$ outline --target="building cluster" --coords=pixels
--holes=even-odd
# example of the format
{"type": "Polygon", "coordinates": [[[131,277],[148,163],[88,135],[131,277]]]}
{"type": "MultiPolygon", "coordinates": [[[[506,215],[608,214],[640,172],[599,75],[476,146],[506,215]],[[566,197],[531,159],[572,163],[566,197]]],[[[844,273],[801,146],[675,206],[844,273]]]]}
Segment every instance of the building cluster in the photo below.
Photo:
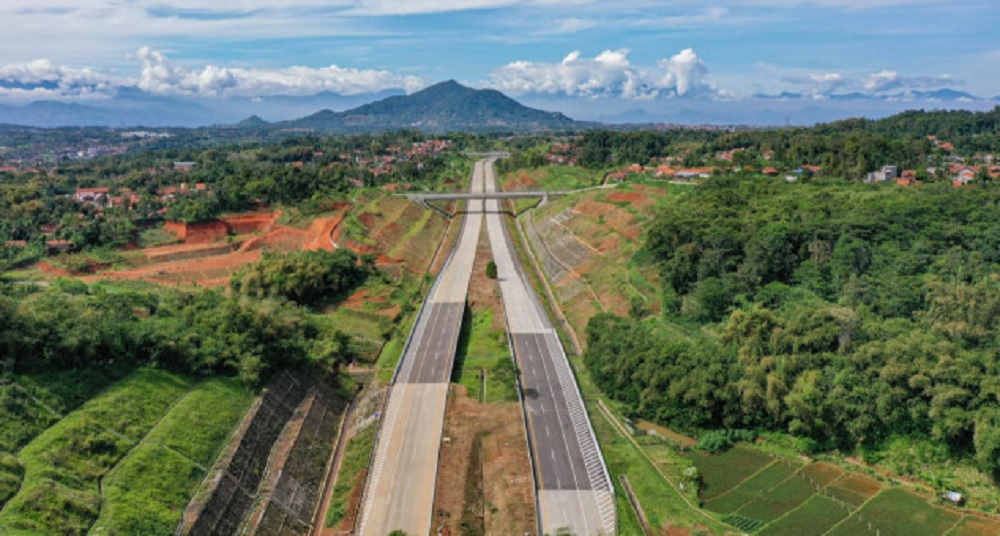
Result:
{"type": "MultiPolygon", "coordinates": [[[[78,188],[73,196],[73,200],[80,204],[91,206],[99,210],[115,208],[122,208],[126,210],[134,210],[141,200],[141,196],[127,187],[118,189],[117,194],[113,196],[109,187],[90,187],[88,188],[78,188]]],[[[157,193],[157,197],[161,202],[168,204],[179,196],[196,193],[206,193],[210,191],[206,183],[187,184],[183,183],[178,186],[172,186],[160,189],[157,193]]]]}
{"type": "Polygon", "coordinates": [[[577,166],[579,149],[575,143],[569,142],[554,142],[550,147],[548,152],[545,156],[546,162],[550,165],[556,165],[577,166]]]}
{"type": "MultiPolygon", "coordinates": [[[[608,180],[620,182],[627,180],[630,176],[644,176],[664,180],[683,180],[706,179],[718,173],[747,172],[759,172],[766,176],[775,177],[781,173],[776,167],[765,167],[759,170],[748,166],[719,166],[685,167],[676,164],[676,159],[668,158],[662,163],[655,163],[648,166],[633,164],[612,172],[607,175],[608,180]]],[[[786,180],[793,181],[806,174],[816,174],[823,170],[821,166],[803,165],[790,171],[790,174],[786,176],[786,180]]]]}
{"type": "MultiPolygon", "coordinates": [[[[360,149],[356,149],[349,153],[342,153],[338,155],[338,159],[343,162],[352,162],[365,169],[376,177],[393,173],[397,164],[402,162],[417,161],[425,157],[439,154],[451,148],[452,142],[448,140],[433,139],[419,142],[413,142],[410,147],[392,146],[386,148],[384,152],[373,156],[360,149]]],[[[293,166],[301,167],[304,162],[293,162],[293,166]]],[[[423,165],[418,162],[418,168],[423,165]]]]}

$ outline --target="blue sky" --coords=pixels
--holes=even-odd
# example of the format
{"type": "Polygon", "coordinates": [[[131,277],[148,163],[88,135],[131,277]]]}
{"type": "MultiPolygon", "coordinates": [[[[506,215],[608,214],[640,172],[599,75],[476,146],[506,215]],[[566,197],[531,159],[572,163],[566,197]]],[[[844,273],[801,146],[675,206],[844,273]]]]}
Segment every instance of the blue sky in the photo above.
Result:
{"type": "Polygon", "coordinates": [[[1000,95],[1000,4],[995,0],[762,0],[677,1],[621,0],[611,2],[580,0],[187,0],[3,0],[0,11],[5,30],[0,36],[0,102],[45,99],[89,99],[106,97],[122,86],[138,87],[150,93],[204,97],[306,95],[324,92],[353,95],[389,90],[413,91],[434,82],[452,78],[479,87],[494,87],[517,97],[607,102],[622,107],[683,99],[738,100],[757,94],[795,93],[813,101],[853,92],[883,98],[948,87],[989,98],[1000,95]]]}

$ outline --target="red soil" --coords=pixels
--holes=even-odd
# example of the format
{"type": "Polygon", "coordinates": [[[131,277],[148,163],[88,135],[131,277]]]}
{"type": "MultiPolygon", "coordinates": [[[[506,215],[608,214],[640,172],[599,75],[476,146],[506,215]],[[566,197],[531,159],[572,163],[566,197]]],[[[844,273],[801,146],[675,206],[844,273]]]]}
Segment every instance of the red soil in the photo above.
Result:
{"type": "Polygon", "coordinates": [[[608,237],[602,241],[597,245],[597,248],[602,254],[617,250],[620,246],[620,239],[617,235],[613,235],[608,237]]]}
{"type": "Polygon", "coordinates": [[[45,273],[56,276],[61,277],[68,277],[78,275],[69,270],[58,268],[53,267],[48,261],[43,261],[38,262],[38,267],[45,273]]]}
{"type": "Polygon", "coordinates": [[[221,221],[213,221],[187,224],[189,223],[168,221],[165,225],[165,229],[173,233],[186,244],[199,244],[217,241],[225,238],[229,233],[229,228],[227,224],[221,221]]]}
{"type": "Polygon", "coordinates": [[[126,270],[102,273],[98,275],[82,278],[86,283],[102,279],[118,279],[141,280],[162,284],[196,283],[198,286],[211,287],[225,286],[229,282],[229,278],[243,265],[257,261],[262,254],[259,250],[239,252],[200,259],[167,262],[126,270]]]}
{"type": "Polygon", "coordinates": [[[615,206],[609,204],[590,200],[585,200],[574,207],[574,212],[589,216],[598,216],[615,209],[615,206]]]}
{"type": "Polygon", "coordinates": [[[219,220],[195,223],[188,223],[168,221],[165,225],[165,229],[173,233],[186,244],[198,244],[218,241],[223,239],[230,234],[246,234],[258,232],[269,232],[280,213],[272,212],[265,213],[241,214],[224,216],[219,220]]]}
{"type": "Polygon", "coordinates": [[[517,176],[508,180],[504,185],[504,189],[508,191],[512,191],[531,190],[537,186],[537,182],[531,177],[523,171],[519,171],[517,176]]]}
{"type": "Polygon", "coordinates": [[[641,194],[632,192],[616,191],[605,196],[606,201],[618,203],[629,203],[631,204],[638,203],[644,200],[645,196],[641,194]]]}
{"type": "Polygon", "coordinates": [[[634,216],[625,210],[617,209],[605,215],[605,223],[612,228],[622,236],[630,240],[638,240],[641,230],[633,224],[634,216]]]}

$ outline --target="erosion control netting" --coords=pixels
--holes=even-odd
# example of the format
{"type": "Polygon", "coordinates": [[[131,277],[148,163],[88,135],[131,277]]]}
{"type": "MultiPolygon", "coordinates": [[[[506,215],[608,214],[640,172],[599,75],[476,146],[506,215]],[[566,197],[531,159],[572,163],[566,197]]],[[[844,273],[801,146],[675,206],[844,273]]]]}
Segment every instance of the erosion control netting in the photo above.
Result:
{"type": "Polygon", "coordinates": [[[307,388],[298,380],[287,373],[282,373],[272,384],[263,397],[258,409],[235,451],[230,463],[223,471],[221,480],[188,532],[192,535],[229,535],[236,534],[251,509],[267,465],[272,447],[295,410],[308,393],[307,388]]]}
{"type": "Polygon", "coordinates": [[[297,536],[308,533],[310,529],[309,525],[288,514],[282,507],[273,502],[269,503],[262,519],[258,526],[256,533],[261,535],[290,536],[297,536]]]}
{"type": "Polygon", "coordinates": [[[560,296],[565,300],[570,300],[586,290],[584,285],[570,274],[581,268],[593,259],[596,255],[563,226],[573,215],[572,210],[566,210],[551,218],[537,218],[533,216],[526,219],[525,231],[532,248],[541,262],[542,268],[559,290],[560,296]]]}
{"type": "Polygon", "coordinates": [[[301,520],[311,520],[314,508],[318,500],[326,473],[325,469],[337,436],[344,410],[344,405],[340,400],[330,397],[318,395],[304,421],[298,437],[289,455],[277,485],[270,500],[279,504],[301,520]]]}

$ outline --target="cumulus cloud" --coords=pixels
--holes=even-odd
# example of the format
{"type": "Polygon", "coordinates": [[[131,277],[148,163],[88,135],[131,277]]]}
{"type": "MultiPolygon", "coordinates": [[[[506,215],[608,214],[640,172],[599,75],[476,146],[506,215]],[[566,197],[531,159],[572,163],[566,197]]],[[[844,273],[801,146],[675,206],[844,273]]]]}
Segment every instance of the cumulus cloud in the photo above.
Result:
{"type": "Polygon", "coordinates": [[[250,69],[221,67],[212,65],[191,69],[173,63],[162,53],[147,47],[141,47],[134,56],[140,66],[138,78],[116,78],[89,70],[58,66],[47,60],[36,60],[25,64],[0,66],[0,97],[9,100],[66,99],[110,97],[121,87],[134,87],[151,94],[205,97],[263,97],[280,95],[299,96],[330,92],[346,96],[373,93],[389,89],[400,89],[411,92],[426,85],[420,77],[398,75],[384,70],[345,68],[334,65],[316,68],[298,66],[275,69],[250,69]]]}
{"type": "Polygon", "coordinates": [[[604,50],[593,58],[584,58],[579,51],[573,51],[558,63],[519,61],[513,62],[494,70],[491,76],[491,85],[497,89],[516,95],[532,93],[549,94],[562,94],[568,96],[593,98],[611,96],[632,99],[652,99],[660,97],[681,96],[711,92],[707,79],[708,70],[693,49],[686,49],[671,57],[661,60],[653,70],[633,65],[628,57],[629,49],[604,50]]]}
{"type": "Polygon", "coordinates": [[[110,78],[86,68],[82,69],[58,66],[45,59],[39,59],[26,63],[0,66],[0,95],[10,100],[70,97],[82,97],[93,98],[106,97],[113,93],[116,83],[110,78]]]}
{"type": "Polygon", "coordinates": [[[873,96],[885,96],[919,90],[940,88],[950,85],[961,85],[962,81],[954,79],[950,75],[932,76],[904,76],[893,70],[883,70],[861,76],[851,77],[838,72],[815,73],[803,76],[795,76],[785,77],[784,81],[802,86],[807,94],[815,98],[823,98],[840,93],[853,92],[873,96]]]}
{"type": "Polygon", "coordinates": [[[401,89],[410,92],[427,85],[418,77],[397,75],[384,70],[344,68],[336,65],[318,68],[296,66],[278,69],[256,69],[228,68],[209,65],[201,69],[187,69],[174,65],[163,54],[143,46],[137,54],[142,64],[141,74],[137,84],[139,88],[149,93],[204,96],[232,96],[255,97],[281,95],[300,96],[328,92],[344,95],[367,94],[389,89],[401,89]]]}

